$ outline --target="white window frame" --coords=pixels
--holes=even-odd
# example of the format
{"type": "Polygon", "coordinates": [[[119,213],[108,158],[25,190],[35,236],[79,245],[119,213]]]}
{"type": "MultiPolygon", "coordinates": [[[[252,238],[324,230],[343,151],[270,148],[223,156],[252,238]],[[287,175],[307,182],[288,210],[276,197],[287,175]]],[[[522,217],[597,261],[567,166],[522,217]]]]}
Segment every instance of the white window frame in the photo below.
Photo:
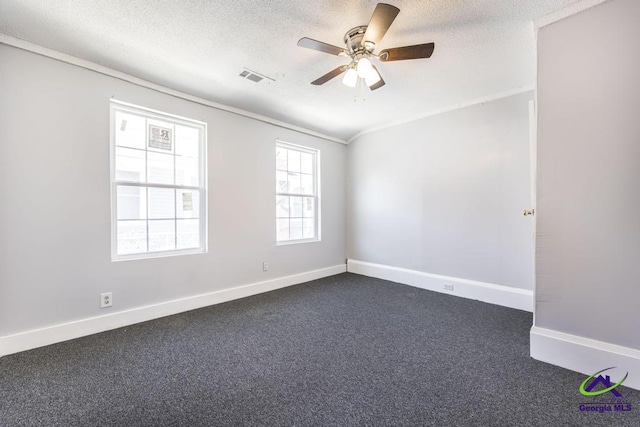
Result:
{"type": "MultiPolygon", "coordinates": [[[[111,261],[118,261],[156,258],[191,254],[206,253],[208,248],[207,235],[208,222],[207,217],[207,124],[203,122],[112,99],[110,99],[110,171],[111,193],[111,261]],[[199,151],[199,186],[189,186],[174,184],[160,184],[144,182],[116,181],[116,134],[115,129],[116,112],[122,112],[154,120],[159,120],[200,130],[199,151]],[[151,188],[158,188],[199,191],[199,236],[200,246],[196,248],[177,249],[162,251],[148,251],[139,253],[127,254],[117,254],[117,247],[118,238],[117,231],[118,220],[117,215],[117,189],[120,185],[132,187],[151,188]]],[[[148,136],[149,124],[145,128],[145,146],[148,136]]],[[[150,220],[146,214],[147,228],[150,220]]],[[[149,162],[145,159],[145,169],[149,162]]],[[[177,211],[173,219],[178,219],[177,211]]],[[[147,233],[147,246],[149,238],[147,233]]]]}
{"type": "MultiPolygon", "coordinates": [[[[311,154],[314,156],[313,169],[313,173],[314,183],[313,188],[314,192],[313,195],[307,194],[299,194],[276,191],[274,201],[278,196],[299,197],[314,197],[314,220],[315,236],[312,238],[307,238],[284,240],[278,240],[277,222],[278,218],[276,214],[276,245],[287,245],[304,243],[321,242],[321,208],[320,163],[320,150],[279,140],[276,140],[275,148],[280,147],[290,150],[311,154]]],[[[274,149],[274,161],[276,161],[274,171],[277,172],[277,162],[274,149]]],[[[276,183],[277,185],[277,176],[276,183]]]]}

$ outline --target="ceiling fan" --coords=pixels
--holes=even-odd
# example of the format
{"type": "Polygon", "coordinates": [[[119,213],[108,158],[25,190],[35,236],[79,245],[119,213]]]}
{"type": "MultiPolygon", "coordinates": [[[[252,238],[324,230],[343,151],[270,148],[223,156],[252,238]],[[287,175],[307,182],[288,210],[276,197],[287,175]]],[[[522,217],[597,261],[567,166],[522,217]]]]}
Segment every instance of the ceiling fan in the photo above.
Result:
{"type": "Polygon", "coordinates": [[[354,27],[345,34],[344,41],[346,48],[342,48],[305,37],[300,39],[297,44],[299,46],[335,55],[350,57],[352,61],[347,65],[342,65],[310,83],[316,85],[321,85],[344,73],[343,84],[354,88],[360,82],[364,81],[371,90],[376,90],[385,84],[377,68],[371,62],[372,57],[383,62],[402,60],[426,58],[430,58],[434,50],[434,43],[429,43],[386,49],[382,50],[377,55],[374,51],[400,11],[397,7],[383,3],[378,3],[368,25],[354,27]]]}

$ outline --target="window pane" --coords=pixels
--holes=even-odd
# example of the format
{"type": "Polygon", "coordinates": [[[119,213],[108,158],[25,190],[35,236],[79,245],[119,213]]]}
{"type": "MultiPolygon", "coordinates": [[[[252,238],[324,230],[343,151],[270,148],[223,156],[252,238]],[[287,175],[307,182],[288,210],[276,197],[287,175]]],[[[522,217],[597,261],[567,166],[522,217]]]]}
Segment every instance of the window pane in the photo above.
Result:
{"type": "Polygon", "coordinates": [[[116,147],[115,153],[116,157],[115,162],[116,175],[115,179],[119,181],[140,182],[145,182],[145,151],[119,147],[116,147]]]}
{"type": "Polygon", "coordinates": [[[194,158],[177,156],[175,159],[176,163],[176,185],[193,186],[195,187],[200,185],[199,166],[198,167],[199,160],[194,158]]]}
{"type": "Polygon", "coordinates": [[[144,150],[145,148],[145,118],[118,111],[115,115],[115,144],[118,146],[122,146],[136,148],[144,150]]]}
{"type": "Polygon", "coordinates": [[[307,239],[310,238],[314,238],[315,236],[315,219],[311,218],[306,218],[304,219],[303,220],[303,238],[307,239]]]}
{"type": "Polygon", "coordinates": [[[150,219],[171,219],[175,218],[175,189],[155,188],[148,188],[148,214],[150,219]]]}
{"type": "Polygon", "coordinates": [[[292,218],[290,221],[290,238],[291,240],[298,239],[302,239],[303,237],[303,226],[302,219],[296,219],[292,218]]]}
{"type": "Polygon", "coordinates": [[[286,193],[288,187],[287,172],[281,171],[277,171],[276,174],[276,193],[286,193]]]}
{"type": "Polygon", "coordinates": [[[301,194],[314,195],[313,177],[312,175],[302,174],[301,177],[301,194]]]}
{"type": "Polygon", "coordinates": [[[290,173],[292,172],[288,173],[288,192],[294,194],[300,194],[301,192],[301,185],[300,174],[296,173],[290,173]]]}
{"type": "Polygon", "coordinates": [[[147,250],[147,236],[146,221],[117,221],[117,245],[116,250],[118,255],[130,254],[146,252],[147,250]]]}
{"type": "Polygon", "coordinates": [[[303,200],[303,214],[302,216],[306,218],[311,218],[315,216],[314,203],[314,198],[309,197],[305,197],[303,200]]]}
{"type": "Polygon", "coordinates": [[[288,152],[288,165],[287,170],[294,172],[300,172],[301,168],[300,161],[301,163],[300,157],[300,153],[299,151],[291,150],[287,150],[288,152]]]}
{"type": "Polygon", "coordinates": [[[199,158],[199,129],[179,125],[175,125],[175,153],[178,155],[194,158],[199,158]]]}
{"type": "Polygon", "coordinates": [[[177,249],[198,248],[200,245],[200,221],[197,219],[187,219],[185,220],[177,220],[177,249]]]}
{"type": "Polygon", "coordinates": [[[177,190],[177,218],[199,218],[200,207],[199,192],[194,190],[177,190]]]}
{"type": "Polygon", "coordinates": [[[313,160],[314,156],[312,154],[306,153],[301,153],[301,172],[309,174],[313,174],[313,160]]]}
{"type": "MultiPolygon", "coordinates": [[[[112,101],[110,137],[112,154],[112,204],[115,210],[112,225],[113,239],[112,244],[114,260],[142,257],[155,257],[175,254],[177,247],[191,253],[204,248],[202,233],[205,228],[206,212],[203,198],[206,193],[206,184],[201,177],[207,172],[203,154],[207,136],[205,124],[185,119],[177,119],[167,114],[152,112],[140,107],[124,106],[112,101]]],[[[285,190],[288,184],[285,174],[285,190]]]]}
{"type": "Polygon", "coordinates": [[[147,203],[146,192],[147,188],[119,185],[117,188],[117,219],[121,220],[130,219],[128,220],[146,219],[146,209],[147,203]]]}
{"type": "Polygon", "coordinates": [[[290,216],[299,218],[302,217],[303,206],[303,201],[302,197],[290,197],[290,216]]]}
{"type": "Polygon", "coordinates": [[[149,251],[163,251],[176,249],[175,240],[175,227],[176,225],[174,220],[155,220],[157,221],[150,220],[148,224],[149,234],[149,251]]]}
{"type": "Polygon", "coordinates": [[[148,182],[153,183],[170,184],[174,184],[174,155],[151,152],[147,152],[148,164],[148,182]]]}
{"type": "Polygon", "coordinates": [[[147,134],[147,149],[150,151],[155,151],[165,153],[174,153],[174,125],[168,122],[158,120],[150,119],[147,122],[148,127],[147,134]]]}
{"type": "Polygon", "coordinates": [[[276,146],[276,169],[282,170],[286,170],[287,166],[288,150],[284,148],[276,146]]]}
{"type": "Polygon", "coordinates": [[[276,196],[276,217],[279,218],[288,218],[289,216],[289,197],[287,196],[276,196]]]}
{"type": "Polygon", "coordinates": [[[289,240],[289,219],[277,219],[277,240],[280,241],[284,241],[289,240]]]}
{"type": "Polygon", "coordinates": [[[276,209],[277,241],[290,241],[306,239],[311,239],[317,237],[317,226],[316,167],[316,154],[290,147],[283,143],[282,146],[276,145],[276,209]],[[287,197],[282,193],[292,194],[287,197]]]}

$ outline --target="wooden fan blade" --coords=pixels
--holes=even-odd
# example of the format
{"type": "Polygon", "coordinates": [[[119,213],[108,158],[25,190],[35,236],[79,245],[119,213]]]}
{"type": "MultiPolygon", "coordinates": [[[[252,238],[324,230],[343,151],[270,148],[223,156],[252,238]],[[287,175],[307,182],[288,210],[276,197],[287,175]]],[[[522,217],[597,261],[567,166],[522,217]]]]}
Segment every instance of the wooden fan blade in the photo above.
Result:
{"type": "Polygon", "coordinates": [[[348,54],[346,50],[342,48],[325,43],[312,39],[304,37],[299,40],[297,44],[298,46],[307,48],[331,54],[336,55],[343,53],[346,55],[348,54]]]}
{"type": "Polygon", "coordinates": [[[376,66],[372,64],[372,66],[376,71],[380,77],[380,81],[370,86],[369,87],[370,90],[375,90],[385,85],[385,82],[382,77],[379,71],[376,66]]]}
{"type": "Polygon", "coordinates": [[[378,3],[374,11],[363,38],[363,42],[368,41],[378,44],[384,36],[396,17],[400,11],[397,7],[383,3],[378,3]]]}
{"type": "Polygon", "coordinates": [[[336,77],[346,71],[348,67],[348,65],[344,65],[335,69],[324,75],[312,82],[310,83],[313,85],[321,85],[336,77]]]}
{"type": "Polygon", "coordinates": [[[427,58],[431,57],[434,50],[435,45],[433,42],[424,44],[401,47],[382,50],[379,55],[379,59],[384,62],[390,61],[414,59],[427,58]]]}

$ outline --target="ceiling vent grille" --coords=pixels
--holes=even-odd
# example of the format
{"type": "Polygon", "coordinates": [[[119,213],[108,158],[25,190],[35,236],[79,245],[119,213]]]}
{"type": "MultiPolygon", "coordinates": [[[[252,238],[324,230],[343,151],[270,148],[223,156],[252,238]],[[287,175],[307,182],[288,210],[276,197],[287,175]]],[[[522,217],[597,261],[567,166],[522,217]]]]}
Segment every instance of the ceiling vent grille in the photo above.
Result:
{"type": "Polygon", "coordinates": [[[261,81],[266,79],[268,81],[275,81],[275,79],[269,77],[256,72],[245,68],[239,75],[241,77],[254,82],[256,83],[261,82],[261,81]]]}

